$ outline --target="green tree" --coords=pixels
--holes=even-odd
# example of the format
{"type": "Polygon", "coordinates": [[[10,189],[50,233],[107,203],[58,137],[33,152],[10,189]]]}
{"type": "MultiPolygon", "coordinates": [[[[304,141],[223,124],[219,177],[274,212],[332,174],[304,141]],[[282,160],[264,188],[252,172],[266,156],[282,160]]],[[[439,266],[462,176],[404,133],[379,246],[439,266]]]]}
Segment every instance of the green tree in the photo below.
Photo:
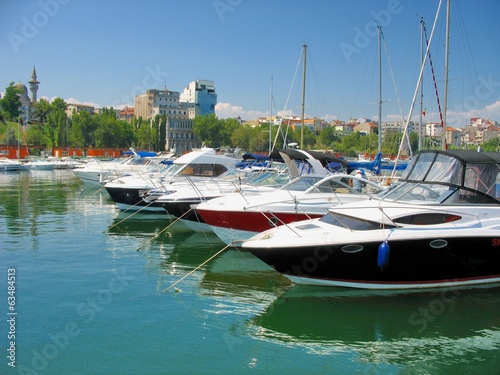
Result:
{"type": "Polygon", "coordinates": [[[322,129],[318,137],[318,148],[327,149],[332,148],[335,143],[340,141],[340,137],[338,136],[337,132],[333,126],[329,126],[327,127],[322,129]]]}
{"type": "Polygon", "coordinates": [[[47,147],[51,147],[51,141],[50,137],[48,133],[48,128],[40,124],[31,124],[25,134],[26,141],[28,145],[33,145],[47,147]]]}
{"type": "Polygon", "coordinates": [[[255,150],[250,146],[252,143],[252,139],[254,138],[255,130],[248,126],[241,126],[234,131],[231,135],[231,144],[237,145],[243,149],[248,150],[255,150]]]}
{"type": "Polygon", "coordinates": [[[138,127],[135,131],[136,146],[140,149],[150,149],[155,144],[156,140],[156,127],[152,126],[149,122],[141,122],[138,127]]]}
{"type": "Polygon", "coordinates": [[[61,110],[65,111],[66,110],[68,105],[63,99],[59,98],[55,98],[52,102],[51,104],[53,111],[61,110]]]}
{"type": "Polygon", "coordinates": [[[51,109],[48,114],[47,119],[45,124],[47,128],[49,138],[51,142],[50,146],[64,146],[68,145],[68,137],[67,116],[66,112],[67,104],[64,100],[60,98],[55,98],[51,104],[51,109]]]}
{"type": "Polygon", "coordinates": [[[9,127],[6,131],[4,139],[4,142],[9,145],[17,145],[18,143],[18,138],[17,138],[15,130],[13,128],[9,127]]]}
{"type": "Polygon", "coordinates": [[[21,103],[19,98],[19,94],[22,94],[20,90],[14,86],[14,82],[11,82],[7,88],[6,88],[4,96],[0,100],[0,107],[4,113],[4,117],[9,120],[16,121],[21,113],[20,109],[21,107],[21,103]]]}
{"type": "Polygon", "coordinates": [[[217,147],[223,146],[227,146],[234,147],[239,145],[232,144],[231,139],[232,133],[242,126],[238,120],[231,118],[219,120],[219,134],[217,139],[219,143],[215,146],[217,147]]]}
{"type": "Polygon", "coordinates": [[[200,142],[204,144],[208,147],[216,147],[224,145],[220,143],[220,124],[218,119],[215,114],[207,114],[209,115],[199,116],[195,117],[193,124],[193,131],[195,135],[200,142]]]}
{"type": "Polygon", "coordinates": [[[81,111],[81,112],[73,114],[71,121],[71,125],[69,133],[69,142],[71,146],[76,147],[84,147],[95,146],[95,132],[98,126],[97,119],[92,115],[85,111],[81,111]]]}
{"type": "Polygon", "coordinates": [[[500,148],[500,138],[493,138],[488,141],[481,146],[481,149],[486,152],[498,152],[500,148]]]}
{"type": "Polygon", "coordinates": [[[44,124],[46,122],[49,115],[52,111],[53,109],[51,103],[47,100],[42,98],[34,104],[34,110],[33,117],[37,119],[40,123],[44,124]]]}

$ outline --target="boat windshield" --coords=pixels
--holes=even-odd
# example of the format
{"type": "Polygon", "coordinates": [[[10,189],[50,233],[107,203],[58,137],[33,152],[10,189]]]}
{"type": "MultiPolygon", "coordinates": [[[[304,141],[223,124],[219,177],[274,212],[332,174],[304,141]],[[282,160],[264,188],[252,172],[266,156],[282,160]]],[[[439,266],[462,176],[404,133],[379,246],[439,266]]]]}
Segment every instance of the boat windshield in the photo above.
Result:
{"type": "Polygon", "coordinates": [[[316,176],[304,175],[295,179],[283,187],[282,189],[286,190],[295,191],[305,191],[312,186],[320,181],[325,177],[323,176],[316,176]]]}
{"type": "Polygon", "coordinates": [[[267,171],[263,173],[261,172],[253,172],[254,174],[249,176],[244,182],[247,184],[258,186],[270,186],[270,187],[274,186],[278,187],[281,186],[289,181],[290,177],[287,173],[278,173],[274,171],[267,171]]]}

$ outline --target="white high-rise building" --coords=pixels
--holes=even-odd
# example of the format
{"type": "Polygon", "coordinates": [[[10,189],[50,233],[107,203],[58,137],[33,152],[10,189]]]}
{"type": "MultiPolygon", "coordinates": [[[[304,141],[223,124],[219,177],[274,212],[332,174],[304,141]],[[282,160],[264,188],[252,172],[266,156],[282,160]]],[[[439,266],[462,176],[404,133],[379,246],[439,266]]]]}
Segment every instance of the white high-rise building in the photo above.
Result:
{"type": "Polygon", "coordinates": [[[214,82],[210,80],[195,80],[188,84],[180,95],[180,103],[188,103],[187,107],[191,107],[194,106],[194,112],[190,116],[194,116],[210,114],[215,114],[215,107],[217,103],[217,95],[215,92],[214,82]]]}

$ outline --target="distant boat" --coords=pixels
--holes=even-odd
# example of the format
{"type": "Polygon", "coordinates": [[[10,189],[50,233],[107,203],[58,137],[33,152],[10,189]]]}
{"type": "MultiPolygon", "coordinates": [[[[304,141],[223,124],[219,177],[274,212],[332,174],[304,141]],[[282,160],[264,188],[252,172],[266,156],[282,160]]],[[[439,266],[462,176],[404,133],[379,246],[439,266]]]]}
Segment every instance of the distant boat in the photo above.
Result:
{"type": "Polygon", "coordinates": [[[0,171],[17,171],[23,169],[24,169],[24,167],[21,162],[15,161],[1,156],[0,161],[0,171]]]}
{"type": "Polygon", "coordinates": [[[154,157],[149,154],[135,153],[135,152],[124,158],[118,158],[111,160],[106,160],[92,159],[86,163],[77,168],[73,169],[74,174],[80,178],[83,183],[90,185],[102,186],[109,179],[120,177],[134,173],[142,172],[147,174],[165,167],[165,165],[161,163],[170,157],[154,157]]]}
{"type": "Polygon", "coordinates": [[[31,156],[28,161],[25,165],[25,167],[31,170],[54,170],[56,166],[57,162],[54,160],[50,160],[42,158],[39,158],[35,156],[31,156]]]}

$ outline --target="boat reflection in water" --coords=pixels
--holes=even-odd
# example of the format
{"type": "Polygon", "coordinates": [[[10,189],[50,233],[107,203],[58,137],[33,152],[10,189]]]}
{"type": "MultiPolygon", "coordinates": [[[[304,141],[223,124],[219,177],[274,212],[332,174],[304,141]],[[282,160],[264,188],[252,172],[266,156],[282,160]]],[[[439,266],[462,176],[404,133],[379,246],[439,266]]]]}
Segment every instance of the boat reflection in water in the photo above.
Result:
{"type": "Polygon", "coordinates": [[[285,293],[249,322],[250,333],[262,340],[269,340],[282,345],[293,345],[303,347],[312,352],[332,355],[348,352],[358,352],[357,361],[400,366],[405,363],[418,373],[447,373],[447,366],[460,364],[466,373],[497,373],[500,362],[500,287],[470,290],[444,289],[439,291],[398,294],[386,291],[367,291],[339,288],[330,288],[310,286],[295,286],[285,293]]]}

